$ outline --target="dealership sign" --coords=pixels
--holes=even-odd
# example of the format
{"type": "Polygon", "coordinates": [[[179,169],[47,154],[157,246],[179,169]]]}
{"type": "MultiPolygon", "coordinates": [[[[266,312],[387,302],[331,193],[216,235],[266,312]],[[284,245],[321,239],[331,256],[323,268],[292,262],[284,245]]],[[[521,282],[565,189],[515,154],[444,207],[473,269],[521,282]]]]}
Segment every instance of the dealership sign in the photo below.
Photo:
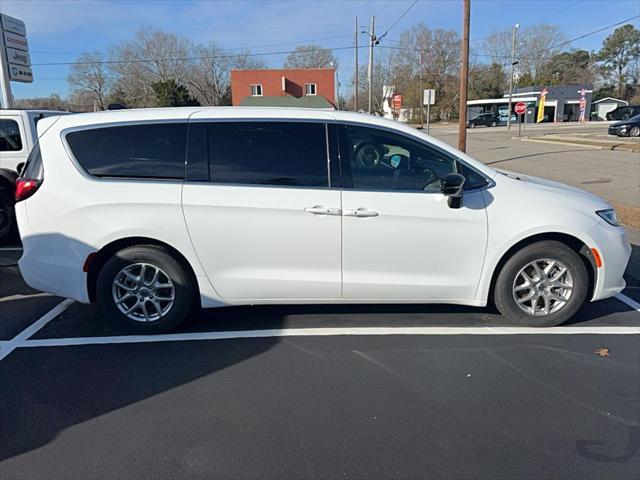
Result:
{"type": "Polygon", "coordinates": [[[6,71],[10,80],[20,82],[29,83],[33,82],[33,72],[31,68],[31,63],[28,51],[28,42],[26,36],[26,26],[22,20],[3,14],[0,17],[0,24],[2,32],[3,47],[4,51],[2,53],[3,70],[6,71]]]}

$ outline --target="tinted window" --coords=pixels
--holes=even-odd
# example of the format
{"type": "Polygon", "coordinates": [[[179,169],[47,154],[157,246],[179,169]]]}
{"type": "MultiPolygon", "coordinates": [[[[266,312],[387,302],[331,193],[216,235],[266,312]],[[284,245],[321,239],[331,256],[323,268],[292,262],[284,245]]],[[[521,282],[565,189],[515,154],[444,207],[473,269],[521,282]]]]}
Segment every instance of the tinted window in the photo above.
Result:
{"type": "Polygon", "coordinates": [[[92,129],[74,132],[67,134],[67,140],[78,162],[91,174],[96,176],[177,179],[184,179],[187,123],[178,124],[155,124],[133,125],[92,129]]]}
{"type": "Polygon", "coordinates": [[[36,179],[42,180],[44,175],[43,168],[41,153],[39,143],[36,144],[29,155],[25,165],[21,174],[21,178],[36,179]]]}
{"type": "Polygon", "coordinates": [[[419,142],[382,130],[362,127],[346,126],[343,131],[345,140],[344,145],[349,161],[348,165],[351,175],[353,188],[365,190],[395,190],[437,192],[441,191],[441,179],[448,174],[456,171],[456,159],[438,150],[429,147],[419,142]]]}
{"type": "Polygon", "coordinates": [[[326,134],[324,124],[318,123],[252,122],[209,123],[208,142],[211,180],[215,183],[232,184],[283,185],[289,186],[328,187],[326,134]]]}
{"type": "Polygon", "coordinates": [[[0,151],[18,151],[22,150],[22,143],[18,123],[13,120],[0,120],[0,151]]]}

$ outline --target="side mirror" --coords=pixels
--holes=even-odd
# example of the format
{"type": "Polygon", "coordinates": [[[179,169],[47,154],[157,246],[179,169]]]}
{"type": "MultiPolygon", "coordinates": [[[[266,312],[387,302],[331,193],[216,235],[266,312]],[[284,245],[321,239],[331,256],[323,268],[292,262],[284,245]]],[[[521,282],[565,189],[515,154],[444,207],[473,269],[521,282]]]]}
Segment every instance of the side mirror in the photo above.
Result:
{"type": "Polygon", "coordinates": [[[450,208],[460,208],[462,205],[464,183],[466,181],[465,177],[457,173],[451,173],[446,175],[442,181],[442,192],[448,199],[448,204],[450,208]]]}

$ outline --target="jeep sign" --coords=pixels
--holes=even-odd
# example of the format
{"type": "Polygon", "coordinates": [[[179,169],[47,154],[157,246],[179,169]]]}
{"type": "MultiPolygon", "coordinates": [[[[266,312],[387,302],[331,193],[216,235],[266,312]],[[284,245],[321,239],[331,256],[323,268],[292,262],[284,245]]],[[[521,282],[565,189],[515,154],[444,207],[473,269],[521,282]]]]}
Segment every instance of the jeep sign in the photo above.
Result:
{"type": "Polygon", "coordinates": [[[30,67],[31,66],[29,53],[24,51],[17,50],[12,48],[7,48],[6,50],[8,63],[13,64],[30,67]]]}

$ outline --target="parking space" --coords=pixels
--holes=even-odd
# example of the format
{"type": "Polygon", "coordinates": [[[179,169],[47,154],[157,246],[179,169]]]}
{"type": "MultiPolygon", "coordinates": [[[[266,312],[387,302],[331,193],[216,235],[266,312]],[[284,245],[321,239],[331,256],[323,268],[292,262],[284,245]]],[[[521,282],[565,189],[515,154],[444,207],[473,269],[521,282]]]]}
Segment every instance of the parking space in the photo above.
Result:
{"type": "Polygon", "coordinates": [[[198,312],[175,334],[154,337],[124,335],[100,316],[94,306],[64,303],[62,299],[36,293],[22,283],[15,265],[0,268],[2,342],[0,350],[13,349],[0,363],[0,430],[0,471],[5,478],[357,478],[365,477],[406,478],[529,478],[533,475],[548,478],[632,478],[640,464],[640,315],[632,298],[638,290],[628,289],[625,296],[585,305],[571,323],[554,329],[535,330],[510,327],[495,310],[433,305],[304,306],[232,307],[198,312]]]}

